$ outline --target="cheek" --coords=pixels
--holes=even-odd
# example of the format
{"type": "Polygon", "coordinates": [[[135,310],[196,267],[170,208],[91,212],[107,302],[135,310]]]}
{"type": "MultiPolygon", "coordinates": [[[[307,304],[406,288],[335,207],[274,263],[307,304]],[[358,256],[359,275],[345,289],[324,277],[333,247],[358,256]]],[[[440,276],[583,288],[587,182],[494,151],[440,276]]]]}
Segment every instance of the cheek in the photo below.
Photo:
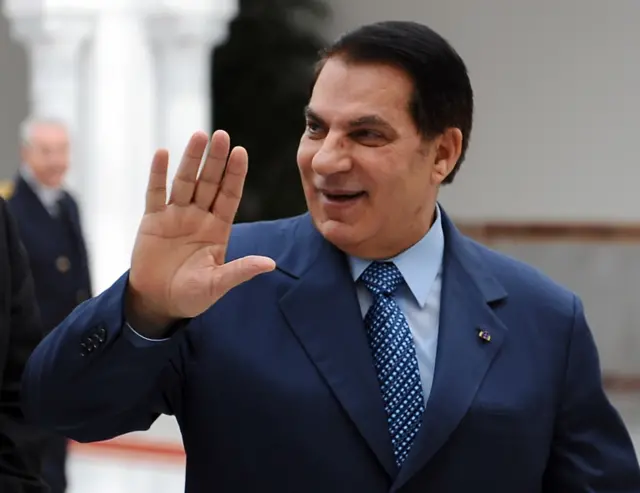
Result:
{"type": "Polygon", "coordinates": [[[405,217],[413,215],[426,207],[429,201],[429,176],[423,171],[416,173],[407,170],[401,171],[394,167],[384,171],[379,169],[375,177],[376,189],[373,202],[377,214],[381,217],[389,218],[400,216],[405,217]]]}
{"type": "Polygon", "coordinates": [[[371,166],[361,166],[361,177],[373,192],[372,196],[375,206],[383,211],[388,207],[392,207],[404,198],[402,197],[406,192],[406,183],[403,174],[393,162],[389,163],[381,159],[380,160],[371,162],[371,166]]]}
{"type": "Polygon", "coordinates": [[[416,172],[409,175],[404,184],[404,190],[400,193],[403,198],[403,211],[410,217],[420,219],[426,215],[430,216],[432,212],[428,211],[433,204],[432,201],[437,189],[433,187],[429,168],[425,165],[416,172]]]}
{"type": "Polygon", "coordinates": [[[297,163],[300,173],[303,177],[308,176],[312,173],[312,163],[315,152],[314,146],[310,144],[308,140],[303,137],[298,148],[297,155],[297,163]]]}
{"type": "Polygon", "coordinates": [[[380,222],[392,224],[397,222],[406,215],[406,207],[409,200],[408,194],[403,182],[398,180],[397,177],[391,176],[379,184],[380,189],[374,200],[375,215],[380,222]]]}
{"type": "Polygon", "coordinates": [[[305,141],[304,136],[297,151],[297,164],[304,194],[306,198],[309,207],[314,207],[313,203],[316,201],[315,193],[315,189],[313,185],[314,177],[312,163],[315,153],[314,146],[305,141]]]}

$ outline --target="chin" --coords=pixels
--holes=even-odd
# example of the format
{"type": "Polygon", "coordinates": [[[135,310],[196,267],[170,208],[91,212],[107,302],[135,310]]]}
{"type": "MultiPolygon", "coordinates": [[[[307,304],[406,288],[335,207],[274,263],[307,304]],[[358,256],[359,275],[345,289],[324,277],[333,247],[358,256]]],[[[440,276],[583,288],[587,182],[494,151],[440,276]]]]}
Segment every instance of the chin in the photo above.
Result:
{"type": "Polygon", "coordinates": [[[52,177],[54,178],[51,178],[45,182],[44,181],[44,185],[50,188],[57,189],[62,187],[63,185],[64,180],[62,178],[56,177],[52,177]]]}
{"type": "Polygon", "coordinates": [[[358,257],[357,246],[362,243],[363,237],[361,226],[353,225],[339,221],[325,218],[318,219],[314,218],[315,226],[325,239],[344,252],[358,257]]]}

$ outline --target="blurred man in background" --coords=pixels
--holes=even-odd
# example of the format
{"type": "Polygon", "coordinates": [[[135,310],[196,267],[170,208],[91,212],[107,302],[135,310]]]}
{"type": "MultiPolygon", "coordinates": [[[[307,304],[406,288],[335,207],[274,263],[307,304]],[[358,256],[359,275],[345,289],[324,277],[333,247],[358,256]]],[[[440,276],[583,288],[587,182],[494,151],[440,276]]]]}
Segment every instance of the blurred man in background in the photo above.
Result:
{"type": "MultiPolygon", "coordinates": [[[[46,332],[51,331],[80,303],[91,297],[92,293],[86,248],[82,232],[78,204],[63,186],[70,159],[70,138],[68,130],[64,123],[58,120],[33,118],[26,121],[22,128],[22,162],[9,203],[10,208],[17,221],[20,235],[27,251],[35,283],[36,298],[42,315],[43,326],[46,332]]],[[[63,493],[66,489],[66,467],[67,443],[65,437],[49,434],[43,438],[44,456],[43,473],[53,493],[63,493]]]]}

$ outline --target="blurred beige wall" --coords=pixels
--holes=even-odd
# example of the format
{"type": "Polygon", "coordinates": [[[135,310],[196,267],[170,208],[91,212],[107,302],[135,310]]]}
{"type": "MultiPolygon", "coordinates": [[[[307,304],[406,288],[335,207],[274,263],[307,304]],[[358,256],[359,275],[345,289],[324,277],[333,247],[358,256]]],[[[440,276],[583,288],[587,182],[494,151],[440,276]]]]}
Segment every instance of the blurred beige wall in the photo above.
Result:
{"type": "MultiPolygon", "coordinates": [[[[24,48],[11,40],[8,22],[4,16],[0,13],[0,181],[11,180],[19,164],[19,124],[28,115],[28,90],[29,86],[27,57],[24,48]]],[[[0,8],[4,2],[0,0],[0,8]]]]}

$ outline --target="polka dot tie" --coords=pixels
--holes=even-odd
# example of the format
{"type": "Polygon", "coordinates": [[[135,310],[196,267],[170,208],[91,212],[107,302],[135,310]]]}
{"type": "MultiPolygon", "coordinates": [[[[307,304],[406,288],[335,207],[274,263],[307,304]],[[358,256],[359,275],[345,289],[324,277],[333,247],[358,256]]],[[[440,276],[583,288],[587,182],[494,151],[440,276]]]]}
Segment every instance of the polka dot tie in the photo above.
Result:
{"type": "Polygon", "coordinates": [[[388,419],[388,425],[397,465],[401,466],[408,454],[414,439],[420,427],[424,410],[424,399],[418,364],[412,335],[407,320],[392,295],[405,280],[397,267],[392,262],[373,262],[363,273],[360,279],[373,296],[373,302],[364,319],[388,419]]]}

